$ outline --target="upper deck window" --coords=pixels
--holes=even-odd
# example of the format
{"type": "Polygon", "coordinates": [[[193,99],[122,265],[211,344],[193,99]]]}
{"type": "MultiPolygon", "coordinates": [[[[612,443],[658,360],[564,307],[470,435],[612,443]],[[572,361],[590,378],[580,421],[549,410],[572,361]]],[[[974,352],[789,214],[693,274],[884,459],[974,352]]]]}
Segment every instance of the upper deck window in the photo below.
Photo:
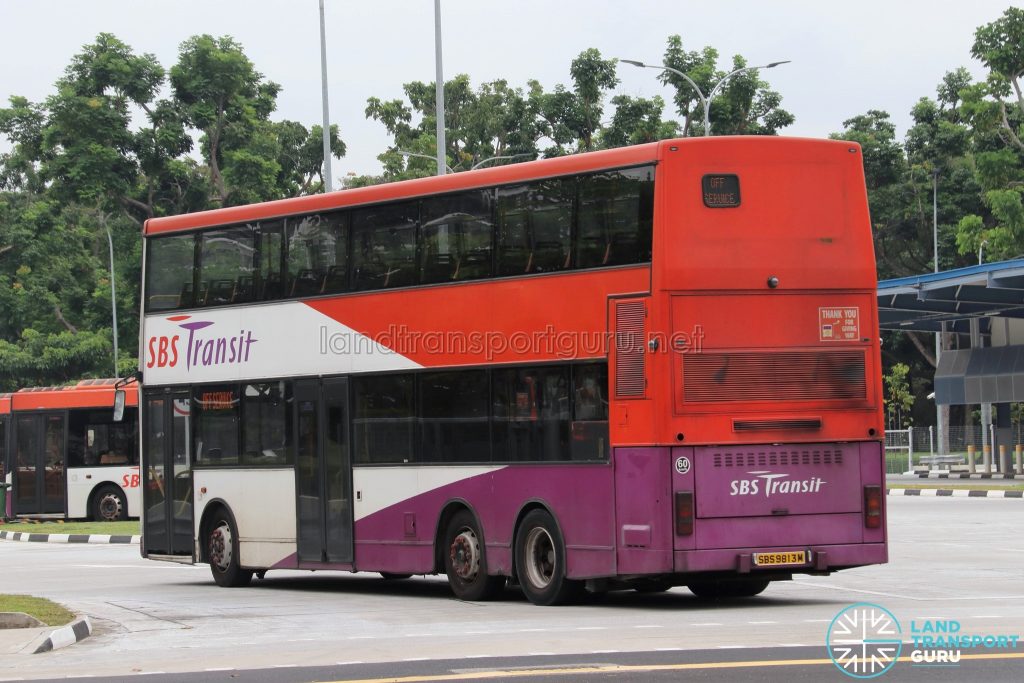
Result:
{"type": "Polygon", "coordinates": [[[480,189],[362,207],[301,215],[231,227],[219,227],[186,235],[157,236],[148,241],[147,312],[384,289],[645,263],[650,262],[653,219],[654,166],[643,166],[480,189]]]}
{"type": "Polygon", "coordinates": [[[146,292],[147,310],[157,311],[191,307],[195,305],[193,286],[195,251],[195,235],[187,234],[152,240],[148,244],[148,264],[146,278],[146,292]]]}

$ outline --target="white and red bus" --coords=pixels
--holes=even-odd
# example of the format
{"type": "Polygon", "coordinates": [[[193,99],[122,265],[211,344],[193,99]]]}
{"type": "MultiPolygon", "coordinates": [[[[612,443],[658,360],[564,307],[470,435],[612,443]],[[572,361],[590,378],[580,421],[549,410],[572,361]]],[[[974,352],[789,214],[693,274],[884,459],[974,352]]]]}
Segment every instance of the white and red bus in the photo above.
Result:
{"type": "Polygon", "coordinates": [[[124,418],[115,422],[111,408],[117,379],[82,380],[73,386],[22,389],[13,393],[0,395],[0,463],[3,479],[10,487],[7,496],[7,516],[56,516],[110,521],[138,517],[140,512],[140,492],[137,397],[134,387],[128,392],[124,418]]]}
{"type": "Polygon", "coordinates": [[[513,577],[533,603],[566,602],[584,588],[657,590],[684,584],[699,595],[752,595],[797,572],[822,573],[887,561],[883,484],[882,413],[875,268],[860,148],[854,143],[762,137],[676,140],[334,193],[150,220],[146,224],[141,367],[144,483],[143,556],[210,564],[217,584],[237,587],[271,569],[374,571],[386,576],[445,573],[459,598],[486,599],[513,577]]]}

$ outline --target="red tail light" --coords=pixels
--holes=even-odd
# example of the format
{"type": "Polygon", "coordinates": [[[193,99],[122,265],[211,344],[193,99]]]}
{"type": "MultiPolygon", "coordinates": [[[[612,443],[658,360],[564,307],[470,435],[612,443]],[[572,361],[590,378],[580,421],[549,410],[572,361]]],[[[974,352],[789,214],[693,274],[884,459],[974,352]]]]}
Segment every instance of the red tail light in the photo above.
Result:
{"type": "Polygon", "coordinates": [[[694,503],[692,491],[680,491],[675,493],[675,534],[684,536],[693,534],[694,516],[694,503]]]}
{"type": "Polygon", "coordinates": [[[882,519],[882,487],[878,485],[869,485],[864,487],[864,510],[865,524],[866,528],[876,529],[881,527],[882,519]]]}

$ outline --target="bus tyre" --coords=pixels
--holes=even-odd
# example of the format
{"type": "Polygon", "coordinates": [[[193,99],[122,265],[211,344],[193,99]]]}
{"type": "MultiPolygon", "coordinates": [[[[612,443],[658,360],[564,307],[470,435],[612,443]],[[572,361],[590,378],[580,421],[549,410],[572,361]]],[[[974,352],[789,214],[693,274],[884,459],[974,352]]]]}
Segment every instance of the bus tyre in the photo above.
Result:
{"type": "Polygon", "coordinates": [[[505,577],[488,575],[483,540],[473,515],[467,510],[461,510],[453,516],[447,526],[443,550],[445,568],[449,583],[455,596],[463,600],[478,601],[491,599],[504,585],[505,577]]]}
{"type": "Polygon", "coordinates": [[[698,597],[713,599],[750,597],[758,595],[767,588],[769,581],[761,579],[747,579],[743,580],[719,580],[700,581],[687,584],[687,588],[698,597]]]}
{"type": "Polygon", "coordinates": [[[124,494],[119,487],[109,484],[101,487],[93,494],[91,514],[94,521],[118,521],[128,519],[127,505],[124,494]]]}
{"type": "Polygon", "coordinates": [[[223,511],[219,511],[213,517],[207,527],[207,558],[210,564],[212,574],[217,585],[224,587],[241,587],[250,584],[254,571],[243,569],[239,564],[238,538],[237,531],[229,515],[223,511]]]}
{"type": "Polygon", "coordinates": [[[543,606],[567,603],[576,599],[583,593],[584,583],[566,578],[566,552],[561,534],[552,516],[545,510],[536,509],[526,515],[516,536],[515,551],[515,561],[517,574],[522,591],[532,603],[543,606]]]}

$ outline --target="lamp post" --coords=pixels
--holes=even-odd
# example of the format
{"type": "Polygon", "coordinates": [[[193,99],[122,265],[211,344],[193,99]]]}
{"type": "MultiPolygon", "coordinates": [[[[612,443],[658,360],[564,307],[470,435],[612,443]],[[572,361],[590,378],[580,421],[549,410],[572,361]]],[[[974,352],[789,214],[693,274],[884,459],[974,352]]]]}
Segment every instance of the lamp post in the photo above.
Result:
{"type": "Polygon", "coordinates": [[[778,61],[758,66],[749,66],[734,70],[725,76],[715,84],[708,96],[705,96],[697,84],[686,74],[674,68],[663,65],[653,65],[634,60],[619,59],[621,62],[644,68],[650,68],[673,73],[685,79],[696,92],[702,104],[704,112],[704,136],[711,136],[711,128],[709,115],[710,111],[710,103],[723,85],[732,77],[743,72],[764,68],[768,69],[791,62],[791,60],[778,61]]]}
{"type": "Polygon", "coordinates": [[[435,0],[434,4],[435,14],[435,46],[436,80],[435,88],[436,106],[437,175],[444,175],[448,168],[446,161],[444,86],[442,64],[442,49],[440,0],[435,0]]]}
{"type": "Polygon", "coordinates": [[[118,377],[118,328],[116,308],[116,295],[114,265],[114,256],[111,232],[107,226],[105,219],[101,217],[101,221],[105,230],[108,241],[110,266],[111,292],[111,299],[113,334],[113,341],[114,377],[118,377]]]}
{"type": "MultiPolygon", "coordinates": [[[[432,160],[433,161],[437,161],[437,157],[429,155],[401,150],[396,150],[397,153],[404,157],[414,157],[432,160]]],[[[443,163],[439,164],[439,169],[443,165],[444,170],[450,173],[454,173],[454,171],[449,165],[443,163]]],[[[445,175],[442,171],[439,175],[445,175]]]]}
{"type": "Polygon", "coordinates": [[[322,89],[323,140],[324,174],[324,192],[332,192],[332,180],[329,115],[326,46],[324,10],[324,0],[319,0],[321,55],[322,89]]]}
{"type": "Polygon", "coordinates": [[[984,247],[987,243],[987,240],[982,240],[979,246],[978,257],[978,261],[979,265],[983,264],[983,251],[984,247]]]}
{"type": "Polygon", "coordinates": [[[506,155],[500,155],[486,158],[478,162],[471,166],[470,170],[475,170],[481,166],[492,161],[507,159],[511,159],[526,156],[532,156],[534,153],[518,153],[520,154],[506,155]]]}
{"type": "MultiPolygon", "coordinates": [[[[940,171],[939,167],[932,167],[933,191],[933,272],[939,273],[938,229],[937,210],[937,184],[940,171]]],[[[948,407],[939,404],[936,400],[936,425],[938,448],[939,455],[946,454],[948,441],[946,437],[946,419],[948,407]]],[[[940,325],[940,331],[936,334],[935,347],[936,372],[937,372],[941,356],[945,326],[943,321],[940,325]]]]}
{"type": "MultiPolygon", "coordinates": [[[[475,170],[481,166],[492,161],[506,159],[510,159],[525,156],[532,156],[533,153],[521,153],[512,155],[500,155],[486,158],[474,164],[469,170],[475,170]]],[[[436,161],[437,157],[429,155],[401,150],[396,150],[396,152],[404,157],[414,157],[427,159],[436,161]]],[[[445,168],[448,173],[456,173],[451,167],[445,164],[445,168]]]]}

